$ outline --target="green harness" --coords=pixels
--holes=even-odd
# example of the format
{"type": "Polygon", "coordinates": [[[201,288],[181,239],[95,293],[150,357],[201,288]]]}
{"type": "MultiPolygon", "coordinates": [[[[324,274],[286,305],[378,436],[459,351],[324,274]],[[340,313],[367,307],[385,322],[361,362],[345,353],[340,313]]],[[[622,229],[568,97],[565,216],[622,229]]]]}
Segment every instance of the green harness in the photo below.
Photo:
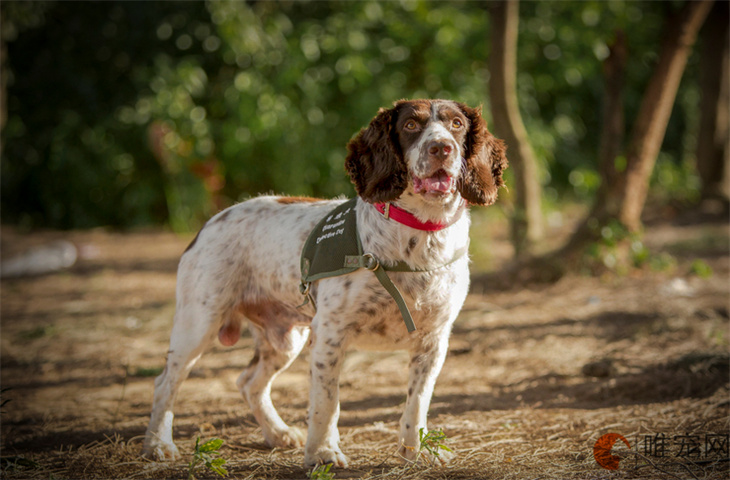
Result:
{"type": "Polygon", "coordinates": [[[388,276],[386,272],[429,272],[449,265],[466,254],[469,246],[459,249],[451,260],[443,265],[428,269],[414,269],[404,262],[398,262],[391,266],[383,265],[372,253],[364,253],[357,229],[356,206],[357,199],[353,198],[340,205],[330,212],[320,221],[307,238],[301,254],[301,277],[300,292],[306,297],[303,306],[311,302],[316,312],[316,305],[310,291],[312,283],[320,279],[348,274],[362,268],[372,271],[381,284],[394,300],[400,311],[408,332],[413,332],[416,327],[402,294],[388,276]]]}

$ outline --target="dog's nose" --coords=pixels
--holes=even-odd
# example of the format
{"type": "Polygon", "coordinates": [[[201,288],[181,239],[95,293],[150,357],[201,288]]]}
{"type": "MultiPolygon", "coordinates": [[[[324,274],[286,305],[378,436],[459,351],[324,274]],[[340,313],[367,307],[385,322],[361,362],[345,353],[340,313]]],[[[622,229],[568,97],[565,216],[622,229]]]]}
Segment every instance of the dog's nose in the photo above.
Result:
{"type": "Polygon", "coordinates": [[[438,159],[444,159],[448,157],[454,149],[453,145],[451,143],[443,141],[434,141],[429,145],[428,150],[429,155],[438,159]]]}

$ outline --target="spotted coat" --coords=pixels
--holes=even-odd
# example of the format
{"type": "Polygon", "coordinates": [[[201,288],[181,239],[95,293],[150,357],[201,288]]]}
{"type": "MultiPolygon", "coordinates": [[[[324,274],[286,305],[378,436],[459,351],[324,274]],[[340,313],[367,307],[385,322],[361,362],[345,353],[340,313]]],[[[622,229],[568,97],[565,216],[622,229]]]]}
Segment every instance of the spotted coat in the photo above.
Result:
{"type": "Polygon", "coordinates": [[[383,109],[349,144],[345,167],[358,192],[357,222],[364,251],[373,254],[384,263],[402,261],[417,269],[434,269],[427,272],[390,273],[390,277],[404,295],[418,330],[408,333],[395,303],[368,269],[318,281],[311,290],[317,306],[316,314],[310,305],[301,308],[299,256],[307,236],[320,219],[344,200],[320,200],[297,197],[261,196],[226,209],[210,219],[181,258],[178,271],[176,310],[165,371],[155,381],[154,403],[143,449],[146,455],[157,459],[176,458],[177,451],[172,438],[173,404],[179,387],[203,352],[216,336],[223,345],[235,345],[245,324],[251,330],[256,346],[251,362],[236,382],[261,428],[267,445],[282,447],[304,447],[306,465],[330,463],[346,467],[347,459],[338,446],[339,376],[345,352],[350,348],[405,349],[411,354],[405,409],[400,421],[399,454],[406,460],[415,458],[419,430],[426,427],[427,413],[435,383],[447,353],[449,333],[467,294],[469,281],[467,256],[445,266],[467,243],[470,219],[463,203],[486,205],[494,203],[506,163],[503,143],[489,133],[479,111],[448,100],[398,101],[391,109],[383,109]],[[273,406],[270,395],[271,383],[294,359],[309,340],[311,347],[311,383],[307,433],[286,424],[273,406]],[[451,226],[435,232],[420,231],[385,218],[372,204],[389,201],[424,221],[442,222],[451,226]]]}

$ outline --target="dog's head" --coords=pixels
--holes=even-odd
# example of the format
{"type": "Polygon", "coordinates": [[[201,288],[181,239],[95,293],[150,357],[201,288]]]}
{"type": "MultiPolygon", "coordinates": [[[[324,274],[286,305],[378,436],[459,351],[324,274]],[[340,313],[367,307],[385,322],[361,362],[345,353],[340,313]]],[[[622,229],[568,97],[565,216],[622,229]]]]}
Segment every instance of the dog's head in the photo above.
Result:
{"type": "Polygon", "coordinates": [[[496,201],[498,188],[504,185],[501,173],[507,165],[504,143],[489,132],[479,109],[473,109],[463,104],[446,100],[403,100],[395,103],[393,108],[380,110],[375,118],[348,145],[348,154],[345,165],[359,196],[371,203],[397,200],[407,188],[430,203],[449,201],[458,193],[470,203],[477,205],[490,205],[496,201]]]}

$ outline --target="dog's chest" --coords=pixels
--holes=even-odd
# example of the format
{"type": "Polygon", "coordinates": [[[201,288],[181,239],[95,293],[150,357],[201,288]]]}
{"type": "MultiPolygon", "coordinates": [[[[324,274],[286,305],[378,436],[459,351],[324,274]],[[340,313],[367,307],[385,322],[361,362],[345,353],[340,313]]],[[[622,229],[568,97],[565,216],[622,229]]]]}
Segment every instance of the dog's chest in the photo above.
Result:
{"type": "MultiPolygon", "coordinates": [[[[417,330],[415,337],[441,330],[445,324],[453,320],[460,309],[468,289],[468,260],[466,255],[454,259],[454,253],[465,246],[468,241],[468,221],[436,234],[401,228],[376,228],[366,225],[374,219],[365,217],[365,227],[360,230],[364,252],[371,252],[384,261],[408,262],[414,270],[424,269],[428,271],[387,272],[391,279],[403,296],[413,317],[417,330]]],[[[414,334],[408,334],[395,302],[369,272],[362,272],[370,275],[358,276],[358,281],[351,284],[354,288],[348,302],[357,316],[351,321],[354,335],[364,341],[371,337],[376,345],[388,341],[396,343],[407,341],[414,334]]]]}
{"type": "Polygon", "coordinates": [[[465,272],[467,260],[465,259],[436,272],[407,272],[390,274],[393,282],[401,292],[409,307],[417,329],[415,332],[409,333],[397,306],[394,300],[383,288],[369,271],[361,271],[351,274],[345,282],[335,286],[331,280],[323,280],[324,302],[342,301],[338,314],[328,318],[333,322],[332,328],[341,328],[351,340],[353,346],[364,349],[386,350],[406,348],[413,339],[449,328],[460,308],[466,295],[468,283],[460,280],[469,276],[465,272]],[[337,292],[346,292],[341,298],[337,292]]]}

